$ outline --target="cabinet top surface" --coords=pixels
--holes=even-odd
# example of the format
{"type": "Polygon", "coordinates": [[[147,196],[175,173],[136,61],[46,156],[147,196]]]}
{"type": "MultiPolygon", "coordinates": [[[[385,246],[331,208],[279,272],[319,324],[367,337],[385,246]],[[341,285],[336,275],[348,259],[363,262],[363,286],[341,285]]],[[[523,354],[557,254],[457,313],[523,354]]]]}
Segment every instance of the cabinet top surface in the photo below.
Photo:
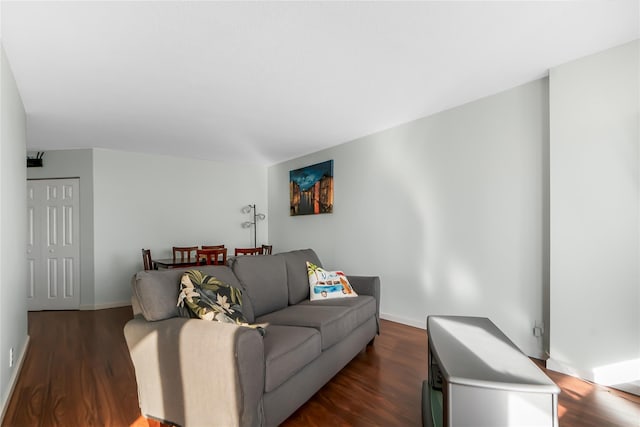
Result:
{"type": "Polygon", "coordinates": [[[449,383],[464,385],[532,392],[559,393],[559,388],[544,373],[539,367],[525,355],[488,318],[453,316],[429,316],[427,322],[427,330],[429,338],[429,348],[439,364],[445,378],[449,383]]]}

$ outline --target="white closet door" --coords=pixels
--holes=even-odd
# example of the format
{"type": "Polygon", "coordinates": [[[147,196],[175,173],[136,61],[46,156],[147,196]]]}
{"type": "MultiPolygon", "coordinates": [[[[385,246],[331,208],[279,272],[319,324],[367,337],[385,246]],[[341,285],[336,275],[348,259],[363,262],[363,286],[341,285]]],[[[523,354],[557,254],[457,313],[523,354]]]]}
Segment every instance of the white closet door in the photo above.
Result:
{"type": "Polygon", "coordinates": [[[54,310],[79,309],[80,300],[79,289],[79,258],[80,254],[79,241],[79,179],[56,179],[52,180],[28,180],[28,199],[27,211],[28,221],[27,251],[28,267],[28,310],[54,310]]]}

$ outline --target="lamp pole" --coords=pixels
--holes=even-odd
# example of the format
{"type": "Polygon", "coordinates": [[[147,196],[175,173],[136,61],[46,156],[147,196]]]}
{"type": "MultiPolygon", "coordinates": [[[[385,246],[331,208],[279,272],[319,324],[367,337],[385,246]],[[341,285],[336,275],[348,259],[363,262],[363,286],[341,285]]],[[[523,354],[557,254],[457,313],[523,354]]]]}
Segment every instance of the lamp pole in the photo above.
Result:
{"type": "Polygon", "coordinates": [[[256,205],[254,204],[252,205],[253,215],[253,220],[254,240],[254,248],[257,247],[257,229],[256,210],[256,205]]]}
{"type": "Polygon", "coordinates": [[[243,228],[248,228],[253,226],[254,230],[254,247],[257,247],[257,220],[263,220],[267,217],[261,213],[257,213],[256,204],[251,204],[243,207],[242,210],[243,213],[253,213],[253,221],[247,221],[242,224],[243,228]]]}

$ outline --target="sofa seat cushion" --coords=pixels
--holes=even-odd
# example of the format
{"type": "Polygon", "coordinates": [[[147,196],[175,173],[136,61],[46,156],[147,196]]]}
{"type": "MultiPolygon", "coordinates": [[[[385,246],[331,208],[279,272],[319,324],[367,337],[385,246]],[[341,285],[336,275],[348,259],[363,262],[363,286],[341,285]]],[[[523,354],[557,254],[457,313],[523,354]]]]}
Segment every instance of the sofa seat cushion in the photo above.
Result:
{"type": "Polygon", "coordinates": [[[347,305],[309,304],[299,304],[271,313],[256,318],[256,322],[274,325],[300,326],[314,328],[320,332],[323,351],[343,339],[369,318],[375,316],[376,310],[375,300],[364,297],[349,298],[349,300],[363,299],[351,306],[347,305]]]}
{"type": "Polygon", "coordinates": [[[299,305],[320,306],[338,306],[358,308],[371,304],[376,304],[375,298],[371,296],[367,295],[358,295],[357,297],[347,298],[340,298],[321,300],[313,300],[315,301],[308,300],[302,301],[299,305]]]}
{"type": "Polygon", "coordinates": [[[320,355],[321,351],[321,339],[319,331],[313,328],[291,326],[269,325],[266,329],[264,340],[265,364],[265,392],[270,392],[320,355]]]}
{"type": "Polygon", "coordinates": [[[358,325],[366,322],[368,318],[377,313],[377,302],[375,297],[368,295],[358,295],[357,297],[349,298],[341,298],[325,300],[314,300],[316,301],[306,300],[300,303],[301,305],[320,306],[336,306],[351,307],[357,310],[357,321],[358,325]]]}

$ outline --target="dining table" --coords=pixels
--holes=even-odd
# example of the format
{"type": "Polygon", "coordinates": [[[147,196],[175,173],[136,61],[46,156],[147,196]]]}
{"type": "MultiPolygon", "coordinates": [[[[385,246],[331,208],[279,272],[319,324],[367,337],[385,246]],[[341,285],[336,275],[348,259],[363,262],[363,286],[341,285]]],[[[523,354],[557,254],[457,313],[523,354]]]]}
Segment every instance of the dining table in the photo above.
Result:
{"type": "Polygon", "coordinates": [[[195,266],[199,265],[198,261],[193,259],[189,260],[185,259],[166,258],[164,259],[152,259],[152,262],[155,268],[161,268],[165,269],[172,268],[178,268],[195,266]]]}

